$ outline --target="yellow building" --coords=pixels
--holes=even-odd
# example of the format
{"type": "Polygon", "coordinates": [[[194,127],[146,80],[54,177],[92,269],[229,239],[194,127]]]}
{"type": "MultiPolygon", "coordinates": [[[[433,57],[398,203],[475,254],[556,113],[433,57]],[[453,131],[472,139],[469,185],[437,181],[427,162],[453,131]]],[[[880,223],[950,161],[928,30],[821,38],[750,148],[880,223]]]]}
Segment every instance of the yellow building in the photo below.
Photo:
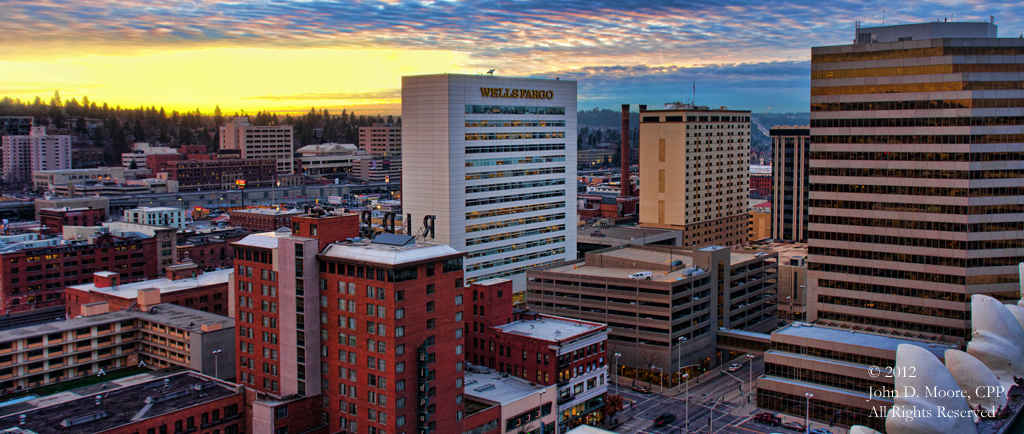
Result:
{"type": "Polygon", "coordinates": [[[771,204],[769,201],[753,206],[750,213],[749,240],[754,241],[765,239],[771,237],[771,204]]]}

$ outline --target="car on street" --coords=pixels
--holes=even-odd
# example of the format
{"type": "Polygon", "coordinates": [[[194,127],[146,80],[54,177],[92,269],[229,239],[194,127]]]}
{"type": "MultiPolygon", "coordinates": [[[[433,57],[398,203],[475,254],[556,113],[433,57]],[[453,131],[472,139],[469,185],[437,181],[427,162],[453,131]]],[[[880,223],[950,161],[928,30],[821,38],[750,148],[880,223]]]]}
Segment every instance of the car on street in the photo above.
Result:
{"type": "Polygon", "coordinates": [[[639,393],[643,394],[647,394],[651,392],[650,391],[647,387],[641,386],[632,386],[632,390],[639,393]]]}
{"type": "Polygon", "coordinates": [[[821,428],[816,428],[818,429],[813,429],[809,432],[812,434],[833,434],[830,430],[821,428]]]}
{"type": "Polygon", "coordinates": [[[801,423],[795,422],[787,422],[782,425],[783,428],[795,431],[799,431],[801,432],[806,430],[806,428],[801,423]]]}
{"type": "Polygon", "coordinates": [[[778,426],[782,425],[782,419],[769,412],[763,412],[757,414],[754,418],[755,422],[756,422],[773,426],[778,426]]]}
{"type": "Polygon", "coordinates": [[[782,419],[765,411],[765,413],[761,413],[757,414],[754,418],[754,422],[761,424],[770,425],[776,427],[782,424],[782,419]]]}
{"type": "Polygon", "coordinates": [[[736,363],[729,365],[728,370],[730,372],[734,372],[739,370],[742,369],[742,365],[737,363],[736,363]]]}
{"type": "Polygon", "coordinates": [[[668,413],[664,413],[656,418],[654,422],[654,427],[663,427],[674,421],[677,417],[675,415],[668,413]]]}

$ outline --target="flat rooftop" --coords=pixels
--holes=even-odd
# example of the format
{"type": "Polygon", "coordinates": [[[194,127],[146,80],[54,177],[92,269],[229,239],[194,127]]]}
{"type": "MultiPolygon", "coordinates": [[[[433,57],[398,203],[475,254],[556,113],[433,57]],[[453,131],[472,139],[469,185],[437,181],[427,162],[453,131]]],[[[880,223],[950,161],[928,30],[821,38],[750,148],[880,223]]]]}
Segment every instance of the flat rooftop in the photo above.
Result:
{"type": "Polygon", "coordinates": [[[604,228],[599,228],[589,225],[579,227],[577,231],[579,237],[593,238],[599,243],[604,239],[610,238],[629,241],[635,239],[638,244],[646,242],[660,241],[677,237],[681,238],[681,231],[676,230],[637,227],[629,226],[619,226],[604,228]],[[591,233],[599,232],[602,236],[596,237],[592,237],[591,233]]]}
{"type": "Polygon", "coordinates": [[[156,212],[172,212],[176,211],[180,212],[184,212],[184,210],[180,208],[170,207],[140,207],[139,208],[129,209],[128,211],[156,212]]]}
{"type": "MultiPolygon", "coordinates": [[[[608,258],[616,259],[616,263],[620,264],[625,261],[635,261],[635,265],[628,267],[606,267],[586,265],[585,261],[573,261],[545,268],[544,271],[567,274],[624,279],[635,273],[643,271],[649,271],[653,273],[651,280],[665,282],[688,279],[687,273],[692,271],[695,266],[690,251],[686,250],[653,249],[636,246],[629,246],[595,254],[608,258]],[[674,261],[681,261],[680,265],[674,266],[674,271],[653,270],[644,264],[657,264],[667,267],[674,261]]],[[[755,251],[730,250],[732,265],[756,259],[759,252],[755,251]]],[[[704,250],[712,248],[729,249],[725,247],[710,246],[700,249],[704,250]]],[[[591,262],[601,263],[601,258],[596,258],[591,262]]]]}
{"type": "Polygon", "coordinates": [[[497,329],[506,333],[519,335],[553,342],[557,342],[574,339],[604,327],[602,324],[544,315],[538,315],[536,319],[517,321],[496,327],[497,329]]]}
{"type": "MultiPolygon", "coordinates": [[[[908,344],[915,345],[927,350],[943,360],[945,350],[957,347],[945,344],[890,336],[868,332],[822,326],[816,324],[812,325],[797,322],[788,325],[772,332],[772,340],[776,341],[776,336],[789,336],[826,342],[839,342],[845,344],[869,348],[875,348],[895,352],[900,344],[908,344]]],[[[830,345],[821,348],[831,349],[830,345]]],[[[806,346],[815,346],[810,343],[806,346]]]]}
{"type": "Polygon", "coordinates": [[[233,244],[245,246],[273,249],[278,248],[278,239],[309,240],[313,238],[293,236],[290,229],[282,227],[275,231],[271,232],[266,232],[249,235],[233,244]]]}
{"type": "Polygon", "coordinates": [[[449,256],[463,254],[448,245],[432,242],[416,242],[405,245],[384,244],[365,240],[360,242],[348,243],[332,243],[323,250],[322,257],[335,258],[352,261],[387,265],[391,266],[449,256]]]}
{"type": "Polygon", "coordinates": [[[779,264],[785,265],[789,264],[789,262],[793,257],[798,256],[802,257],[806,259],[808,254],[808,247],[807,243],[773,243],[769,245],[770,252],[771,251],[779,254],[779,264]]]}
{"type": "Polygon", "coordinates": [[[280,215],[294,215],[305,214],[305,210],[289,209],[290,210],[282,209],[260,208],[248,208],[250,209],[234,210],[229,210],[228,213],[242,213],[277,216],[280,215]]]}
{"type": "Polygon", "coordinates": [[[234,319],[228,317],[168,303],[162,303],[154,306],[155,313],[145,312],[135,310],[129,311],[118,310],[102,314],[77,318],[4,331],[0,331],[0,342],[11,341],[28,337],[68,331],[82,328],[128,320],[143,319],[181,329],[194,333],[202,333],[202,325],[220,324],[224,328],[234,328],[234,319]]]}
{"type": "MultiPolygon", "coordinates": [[[[139,290],[153,288],[159,289],[161,293],[170,293],[205,286],[228,283],[229,277],[233,271],[230,267],[204,273],[194,278],[185,278],[174,280],[163,278],[130,283],[102,288],[96,287],[95,283],[68,286],[72,288],[84,291],[97,292],[125,298],[136,298],[139,290]]],[[[114,273],[106,272],[108,276],[114,273]]]]}
{"type": "Polygon", "coordinates": [[[504,378],[502,373],[494,371],[488,374],[475,373],[467,370],[464,374],[464,391],[467,396],[499,403],[504,406],[535,394],[542,390],[556,387],[539,385],[510,375],[504,378]]]}
{"type": "Polygon", "coordinates": [[[114,388],[102,389],[91,395],[79,396],[75,399],[64,400],[42,397],[17,405],[19,413],[12,413],[0,419],[0,430],[13,427],[41,434],[93,433],[107,430],[146,419],[154,418],[172,412],[239,394],[238,390],[212,378],[193,372],[186,372],[162,378],[154,378],[144,382],[125,381],[135,377],[127,377],[117,382],[109,382],[114,388]],[[25,415],[25,424],[20,424],[20,415],[25,415]],[[101,397],[100,404],[96,404],[96,396],[101,397]]]}

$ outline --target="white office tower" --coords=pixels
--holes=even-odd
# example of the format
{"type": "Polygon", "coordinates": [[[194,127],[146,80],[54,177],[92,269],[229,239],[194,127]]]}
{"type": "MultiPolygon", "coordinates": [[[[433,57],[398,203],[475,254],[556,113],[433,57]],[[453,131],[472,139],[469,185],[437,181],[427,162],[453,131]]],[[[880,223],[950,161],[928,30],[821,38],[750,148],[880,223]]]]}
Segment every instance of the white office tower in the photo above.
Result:
{"type": "Polygon", "coordinates": [[[525,269],[576,258],[576,159],[577,85],[576,81],[500,77],[485,75],[439,74],[403,77],[402,99],[403,157],[403,211],[411,215],[414,234],[421,229],[424,216],[435,215],[435,240],[467,253],[465,272],[467,284],[494,278],[511,278],[517,293],[525,289],[525,269]]]}

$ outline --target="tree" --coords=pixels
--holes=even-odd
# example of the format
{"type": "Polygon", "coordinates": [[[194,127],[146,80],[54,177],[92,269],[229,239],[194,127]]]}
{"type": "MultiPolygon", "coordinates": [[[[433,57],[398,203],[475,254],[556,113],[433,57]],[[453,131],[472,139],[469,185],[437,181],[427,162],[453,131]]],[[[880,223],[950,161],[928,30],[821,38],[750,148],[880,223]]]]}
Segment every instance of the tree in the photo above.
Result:
{"type": "Polygon", "coordinates": [[[214,118],[213,118],[215,126],[218,127],[224,124],[224,118],[220,107],[218,104],[215,108],[214,113],[214,118]]]}
{"type": "Polygon", "coordinates": [[[606,403],[604,410],[605,416],[609,418],[613,417],[617,412],[623,410],[624,400],[621,395],[609,394],[606,403]]]}
{"type": "Polygon", "coordinates": [[[139,169],[138,168],[138,166],[136,162],[135,158],[132,158],[129,165],[128,169],[133,170],[139,169]]]}

